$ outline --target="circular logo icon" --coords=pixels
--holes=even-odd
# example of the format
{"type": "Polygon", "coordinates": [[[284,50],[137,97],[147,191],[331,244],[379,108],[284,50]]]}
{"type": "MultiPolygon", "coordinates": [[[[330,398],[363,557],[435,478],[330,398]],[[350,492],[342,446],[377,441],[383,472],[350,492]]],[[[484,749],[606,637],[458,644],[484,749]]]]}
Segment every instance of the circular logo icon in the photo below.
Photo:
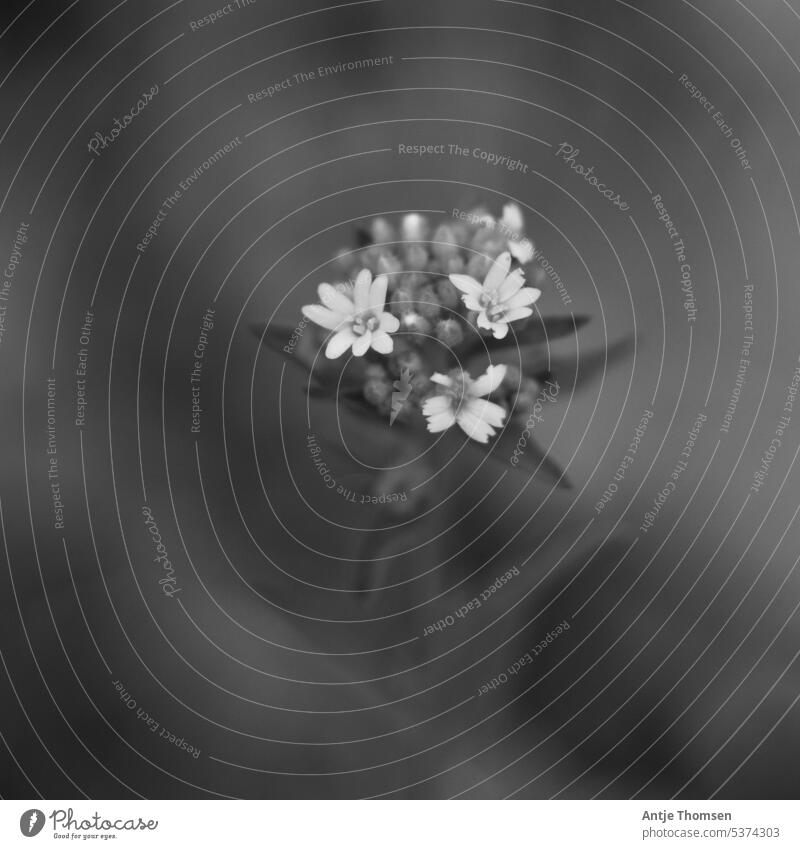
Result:
{"type": "Polygon", "coordinates": [[[21,832],[24,836],[31,837],[38,835],[45,824],[45,815],[40,809],[31,809],[24,812],[20,818],[20,828],[21,832]]]}

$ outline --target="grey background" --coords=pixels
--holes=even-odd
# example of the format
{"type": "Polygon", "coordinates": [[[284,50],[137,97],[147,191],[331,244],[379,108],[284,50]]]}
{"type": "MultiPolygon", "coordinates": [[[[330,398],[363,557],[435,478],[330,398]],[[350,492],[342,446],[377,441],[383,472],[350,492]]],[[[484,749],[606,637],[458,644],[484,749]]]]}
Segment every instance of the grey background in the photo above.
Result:
{"type": "MultiPolygon", "coordinates": [[[[3,537],[0,602],[3,795],[9,797],[185,797],[524,796],[783,797],[796,795],[797,665],[797,424],[793,419],[760,493],[747,492],[772,437],[797,361],[797,60],[798,8],[791,3],[614,3],[374,2],[332,7],[258,1],[195,33],[188,23],[214,10],[202,2],[106,4],[84,0],[70,9],[46,1],[2,10],[2,66],[2,256],[8,255],[20,221],[31,226],[12,292],[0,354],[3,537]],[[539,433],[574,482],[570,491],[509,474],[495,487],[499,467],[488,465],[422,522],[369,537],[368,564],[351,563],[365,535],[334,526],[381,527],[386,517],[324,493],[305,449],[305,400],[287,370],[280,400],[281,359],[262,349],[252,328],[271,318],[291,328],[358,221],[388,210],[500,207],[510,197],[522,204],[531,236],[568,287],[574,312],[593,317],[578,339],[552,348],[586,378],[579,391],[567,386],[539,433]],[[396,154],[400,142],[476,145],[527,161],[532,173],[520,174],[455,157],[415,160],[396,154]],[[131,276],[137,245],[166,195],[214,151],[237,135],[244,143],[202,176],[170,214],[131,276]],[[201,318],[226,276],[204,370],[202,434],[191,435],[188,377],[201,318]],[[687,245],[698,309],[690,340],[674,259],[650,194],[660,192],[687,245]],[[737,375],[745,278],[754,284],[755,350],[729,435],[718,432],[737,375]],[[648,535],[637,530],[703,408],[709,417],[677,491],[648,535]],[[65,529],[54,529],[46,469],[46,377],[54,375],[65,529]],[[393,65],[316,79],[250,105],[247,93],[320,65],[390,54],[393,65]],[[530,135],[555,146],[568,141],[630,204],[630,215],[615,209],[530,135]],[[140,507],[146,502],[157,518],[182,588],[179,604],[161,594],[140,507]],[[81,324],[96,286],[85,429],[74,427],[74,378],[81,324]],[[476,691],[566,618],[573,627],[509,684],[479,699],[476,691]],[[646,407],[655,411],[640,453],[608,511],[594,512],[646,407]],[[712,119],[677,81],[685,72],[724,114],[747,149],[752,171],[744,171],[712,119]],[[439,635],[421,635],[514,565],[522,572],[487,605],[439,635]],[[94,160],[85,145],[157,82],[160,93],[103,154],[94,160]],[[197,759],[158,737],[119,700],[115,679],[163,726],[202,751],[197,759]],[[604,350],[624,338],[636,338],[635,349],[604,370],[604,350]],[[287,462],[298,488],[330,521],[313,518],[291,484],[287,462]],[[392,556],[420,540],[427,544],[413,555],[392,556]]],[[[474,469],[456,467],[442,477],[438,501],[474,469]]],[[[537,304],[544,315],[566,314],[552,287],[537,304]]],[[[330,407],[314,412],[314,430],[333,427],[330,407]]]]}

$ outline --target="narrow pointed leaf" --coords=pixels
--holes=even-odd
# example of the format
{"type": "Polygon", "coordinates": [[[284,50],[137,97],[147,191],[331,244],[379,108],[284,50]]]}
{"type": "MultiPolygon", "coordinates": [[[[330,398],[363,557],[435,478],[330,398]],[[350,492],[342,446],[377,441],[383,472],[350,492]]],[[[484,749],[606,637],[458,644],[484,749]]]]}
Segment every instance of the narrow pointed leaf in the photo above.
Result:
{"type": "Polygon", "coordinates": [[[582,388],[589,383],[597,380],[604,370],[608,370],[614,367],[631,354],[634,348],[635,337],[628,337],[611,344],[605,349],[595,349],[587,351],[581,351],[578,357],[550,357],[550,373],[554,375],[562,385],[571,388],[582,388]]]}
{"type": "Polygon", "coordinates": [[[482,352],[486,349],[491,352],[514,351],[518,348],[539,345],[543,346],[575,333],[589,322],[590,317],[583,315],[571,316],[547,317],[531,316],[525,324],[520,326],[512,325],[511,330],[504,339],[499,340],[490,335],[480,339],[473,335],[469,337],[469,342],[465,352],[466,357],[482,352]]]}
{"type": "Polygon", "coordinates": [[[263,323],[254,323],[249,326],[253,333],[269,350],[282,356],[285,360],[306,373],[310,373],[311,361],[307,359],[304,349],[299,343],[293,346],[289,344],[295,328],[270,323],[266,330],[263,323]],[[287,351],[287,347],[292,348],[291,352],[287,351]]]}

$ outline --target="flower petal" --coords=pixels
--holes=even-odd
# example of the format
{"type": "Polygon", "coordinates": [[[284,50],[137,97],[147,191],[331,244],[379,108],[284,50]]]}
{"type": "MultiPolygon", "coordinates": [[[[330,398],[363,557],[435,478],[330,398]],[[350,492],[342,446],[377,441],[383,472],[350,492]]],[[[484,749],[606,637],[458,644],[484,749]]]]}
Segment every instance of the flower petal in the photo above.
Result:
{"type": "Polygon", "coordinates": [[[524,272],[519,268],[511,272],[500,285],[498,289],[498,296],[501,301],[506,302],[520,290],[524,286],[525,280],[524,272]]]}
{"type": "Polygon", "coordinates": [[[483,306],[477,298],[471,295],[465,294],[461,296],[464,303],[468,310],[472,310],[478,312],[483,311],[483,306]]]}
{"type": "Polygon", "coordinates": [[[381,331],[388,333],[394,333],[399,329],[400,325],[399,319],[395,316],[393,314],[384,312],[380,316],[380,323],[379,327],[381,331]]]}
{"type": "Polygon", "coordinates": [[[381,330],[377,330],[372,333],[371,347],[380,354],[388,354],[392,352],[394,343],[389,334],[381,330]]]}
{"type": "Polygon", "coordinates": [[[502,364],[489,366],[485,373],[471,383],[469,395],[478,397],[487,395],[498,388],[504,379],[506,372],[506,366],[502,364]]]}
{"type": "Polygon", "coordinates": [[[461,406],[456,417],[456,422],[469,437],[481,443],[487,443],[489,437],[495,433],[494,429],[478,415],[465,404],[461,406]]]}
{"type": "Polygon", "coordinates": [[[506,300],[504,304],[506,310],[512,310],[521,307],[529,306],[537,301],[541,294],[541,290],[534,288],[523,288],[506,300]]]}
{"type": "Polygon", "coordinates": [[[518,234],[523,230],[524,222],[522,212],[520,208],[516,203],[511,202],[504,205],[501,223],[503,224],[516,234],[518,234]]]}
{"type": "Polygon", "coordinates": [[[330,339],[327,345],[325,353],[326,357],[330,359],[336,359],[348,349],[357,338],[351,329],[348,327],[334,334],[330,339]]]}
{"type": "Polygon", "coordinates": [[[388,278],[386,274],[381,274],[372,282],[369,297],[369,305],[377,311],[381,311],[385,305],[388,285],[388,278]]]}
{"type": "Polygon", "coordinates": [[[429,432],[441,432],[451,427],[456,421],[456,417],[451,408],[442,412],[429,416],[428,421],[427,428],[429,432]]]}
{"type": "Polygon", "coordinates": [[[488,318],[485,310],[483,310],[478,314],[476,322],[478,327],[489,330],[492,329],[493,325],[488,318]]]}
{"type": "Polygon", "coordinates": [[[348,323],[347,317],[339,313],[334,312],[318,304],[302,306],[302,313],[306,318],[328,330],[336,330],[348,323]]]}
{"type": "Polygon", "coordinates": [[[450,377],[437,372],[435,372],[430,379],[433,382],[446,387],[452,387],[452,380],[450,377]]]}
{"type": "Polygon", "coordinates": [[[355,311],[358,315],[368,309],[372,275],[370,270],[365,268],[360,271],[355,281],[354,288],[354,297],[355,311]]]}
{"type": "Polygon", "coordinates": [[[501,339],[505,338],[508,333],[508,324],[504,322],[494,322],[491,326],[493,333],[494,339],[501,339]]]}
{"type": "Polygon", "coordinates": [[[525,265],[531,262],[535,255],[535,248],[530,239],[525,238],[521,240],[510,240],[508,243],[508,250],[512,255],[521,265],[525,265]]]}
{"type": "Polygon", "coordinates": [[[465,402],[464,407],[471,413],[477,416],[491,427],[498,428],[502,427],[507,412],[499,405],[484,399],[477,399],[473,398],[465,402]]]}
{"type": "Polygon", "coordinates": [[[511,256],[509,252],[505,251],[496,258],[489,269],[483,284],[483,287],[486,292],[492,292],[499,287],[508,275],[511,263],[511,256]]]}
{"type": "Polygon", "coordinates": [[[354,303],[340,291],[333,286],[327,283],[321,283],[318,288],[318,295],[324,306],[334,312],[346,315],[352,314],[354,310],[354,303]]]}
{"type": "Polygon", "coordinates": [[[503,318],[507,322],[512,322],[530,316],[534,311],[529,307],[519,307],[508,311],[503,318]]]}
{"type": "Polygon", "coordinates": [[[434,395],[423,403],[422,411],[426,416],[438,414],[452,408],[452,400],[446,395],[434,395]]]}
{"type": "Polygon", "coordinates": [[[453,285],[464,293],[472,296],[478,298],[483,294],[483,288],[479,282],[469,275],[455,274],[450,274],[449,278],[453,285]]]}
{"type": "Polygon", "coordinates": [[[373,337],[371,330],[367,330],[361,335],[356,337],[352,344],[353,355],[359,357],[364,355],[369,350],[373,337]]]}

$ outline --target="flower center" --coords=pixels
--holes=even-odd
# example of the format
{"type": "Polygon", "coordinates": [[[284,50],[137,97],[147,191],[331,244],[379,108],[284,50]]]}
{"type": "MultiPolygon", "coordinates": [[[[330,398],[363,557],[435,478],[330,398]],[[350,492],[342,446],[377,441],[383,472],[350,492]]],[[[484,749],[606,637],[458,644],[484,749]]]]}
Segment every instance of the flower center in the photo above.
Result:
{"type": "Polygon", "coordinates": [[[505,309],[503,305],[498,303],[494,294],[483,293],[480,297],[480,302],[486,313],[488,319],[493,322],[502,319],[505,314],[505,309]]]}
{"type": "Polygon", "coordinates": [[[446,388],[444,393],[451,399],[454,412],[458,412],[467,395],[467,390],[468,384],[463,373],[460,369],[455,369],[450,371],[449,376],[452,381],[452,385],[446,388]]]}
{"type": "Polygon", "coordinates": [[[358,335],[362,335],[366,332],[378,329],[380,322],[379,318],[373,314],[369,314],[365,315],[359,315],[354,318],[352,324],[352,331],[358,335]]]}

